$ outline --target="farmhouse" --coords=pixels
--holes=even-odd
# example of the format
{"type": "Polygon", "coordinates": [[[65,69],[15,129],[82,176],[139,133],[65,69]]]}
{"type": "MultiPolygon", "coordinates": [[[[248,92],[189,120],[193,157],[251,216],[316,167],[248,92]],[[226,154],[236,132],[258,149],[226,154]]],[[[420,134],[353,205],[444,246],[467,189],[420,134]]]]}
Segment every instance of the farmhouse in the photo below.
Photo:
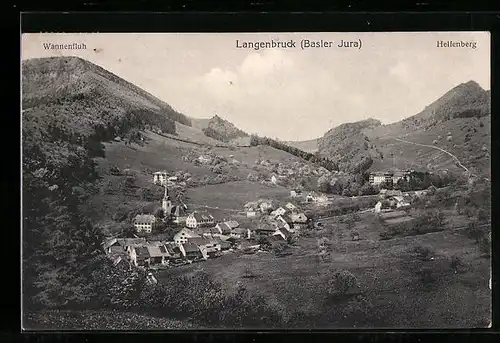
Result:
{"type": "Polygon", "coordinates": [[[182,258],[182,252],[178,245],[174,243],[165,243],[165,247],[170,256],[170,260],[174,260],[182,258]]]}
{"type": "Polygon", "coordinates": [[[266,223],[267,224],[262,224],[253,230],[254,231],[253,233],[257,235],[264,236],[269,236],[273,234],[276,230],[276,228],[266,223]]]}
{"type": "Polygon", "coordinates": [[[138,214],[134,219],[134,226],[137,232],[151,233],[156,223],[156,219],[154,215],[148,214],[138,214]]]}
{"type": "Polygon", "coordinates": [[[195,260],[204,258],[203,254],[200,249],[196,244],[187,242],[189,243],[184,243],[179,246],[183,256],[190,260],[195,260]]]}
{"type": "Polygon", "coordinates": [[[188,238],[192,238],[199,237],[201,236],[199,235],[193,231],[187,228],[184,228],[176,234],[174,236],[174,242],[178,244],[183,244],[187,242],[188,240],[188,238]]]}
{"type": "Polygon", "coordinates": [[[164,171],[159,171],[154,173],[153,174],[153,183],[156,184],[164,186],[166,184],[167,180],[167,173],[164,171]]]}
{"type": "Polygon", "coordinates": [[[199,249],[202,253],[204,258],[208,258],[208,257],[216,255],[217,253],[221,251],[221,246],[216,240],[212,240],[203,238],[189,238],[187,243],[194,244],[199,247],[199,249]]]}
{"type": "Polygon", "coordinates": [[[225,221],[226,224],[232,229],[239,227],[239,223],[237,221],[233,220],[228,220],[230,221],[225,221]]]}
{"type": "Polygon", "coordinates": [[[243,238],[250,239],[251,235],[251,231],[249,229],[241,228],[233,228],[230,233],[230,237],[239,238],[243,238]]]}
{"type": "Polygon", "coordinates": [[[229,235],[230,234],[232,229],[230,225],[229,226],[227,222],[220,222],[222,223],[218,223],[215,227],[218,231],[221,234],[225,235],[229,235]]]}
{"type": "Polygon", "coordinates": [[[192,213],[186,218],[186,226],[190,228],[206,227],[211,226],[215,224],[215,220],[213,216],[209,213],[204,211],[205,212],[198,212],[196,211],[192,213]]]}

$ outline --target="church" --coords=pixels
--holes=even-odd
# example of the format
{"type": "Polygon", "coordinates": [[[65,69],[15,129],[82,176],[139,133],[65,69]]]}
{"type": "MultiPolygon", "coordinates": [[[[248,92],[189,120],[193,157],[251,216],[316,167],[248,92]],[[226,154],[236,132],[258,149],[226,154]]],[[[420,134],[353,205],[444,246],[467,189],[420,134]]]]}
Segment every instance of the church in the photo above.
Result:
{"type": "Polygon", "coordinates": [[[173,205],[169,195],[168,194],[168,188],[165,184],[164,188],[165,190],[164,196],[162,200],[162,208],[164,212],[165,220],[170,220],[177,224],[181,224],[185,223],[186,219],[186,215],[185,211],[187,209],[185,204],[179,205],[173,205]]]}

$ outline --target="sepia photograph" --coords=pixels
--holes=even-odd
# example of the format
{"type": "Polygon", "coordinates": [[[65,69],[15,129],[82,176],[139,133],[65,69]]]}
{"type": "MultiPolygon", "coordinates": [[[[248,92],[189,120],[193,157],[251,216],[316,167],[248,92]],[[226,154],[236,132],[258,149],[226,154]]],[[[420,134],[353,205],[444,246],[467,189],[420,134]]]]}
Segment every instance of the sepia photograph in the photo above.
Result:
{"type": "Polygon", "coordinates": [[[488,32],[193,33],[24,33],[21,37],[21,150],[22,158],[21,221],[21,321],[23,331],[51,330],[342,329],[426,329],[491,327],[491,148],[490,36],[488,32]]]}

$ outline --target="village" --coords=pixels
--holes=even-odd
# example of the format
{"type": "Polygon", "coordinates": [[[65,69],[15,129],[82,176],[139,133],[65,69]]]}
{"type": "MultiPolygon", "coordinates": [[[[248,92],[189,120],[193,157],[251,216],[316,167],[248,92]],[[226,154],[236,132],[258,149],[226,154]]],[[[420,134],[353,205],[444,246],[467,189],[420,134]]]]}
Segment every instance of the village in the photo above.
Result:
{"type": "MultiPolygon", "coordinates": [[[[303,230],[320,226],[321,222],[314,222],[301,209],[301,205],[323,207],[330,203],[330,199],[327,195],[316,192],[303,192],[299,189],[290,190],[290,201],[285,204],[280,204],[272,200],[261,199],[247,203],[239,214],[251,220],[252,226],[243,226],[236,220],[229,218],[218,222],[208,210],[195,210],[188,214],[190,208],[184,203],[174,204],[169,194],[169,186],[173,186],[178,179],[174,176],[168,176],[166,171],[153,172],[153,183],[164,188],[164,195],[161,201],[162,216],[149,213],[142,213],[135,216],[133,223],[136,235],[126,238],[116,237],[107,239],[103,244],[106,253],[115,265],[122,263],[129,268],[142,268],[152,270],[174,267],[215,258],[234,252],[252,253],[268,251],[275,245],[286,245],[295,241],[303,230]],[[163,224],[179,228],[171,241],[150,239],[156,227],[163,224]]],[[[409,193],[398,190],[390,190],[382,188],[378,195],[379,199],[373,208],[367,209],[376,213],[387,212],[398,209],[403,209],[410,206],[412,198],[409,193]]],[[[412,171],[404,171],[397,173],[370,173],[369,184],[376,186],[395,184],[401,179],[407,178],[412,171]]],[[[413,196],[421,196],[426,190],[411,192],[413,196]]],[[[272,174],[270,184],[276,183],[276,176],[272,174]]],[[[154,275],[149,273],[150,282],[156,282],[154,275]]],[[[355,235],[352,240],[360,239],[355,235]]]]}

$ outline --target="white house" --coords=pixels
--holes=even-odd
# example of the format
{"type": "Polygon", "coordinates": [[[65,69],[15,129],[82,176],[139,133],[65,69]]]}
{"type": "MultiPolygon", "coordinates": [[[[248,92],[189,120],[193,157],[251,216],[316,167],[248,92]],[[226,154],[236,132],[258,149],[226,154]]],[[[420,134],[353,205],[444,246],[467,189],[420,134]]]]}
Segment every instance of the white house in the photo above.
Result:
{"type": "Polygon", "coordinates": [[[280,207],[275,210],[271,212],[271,215],[276,217],[279,216],[284,215],[287,211],[282,207],[280,207]]]}
{"type": "Polygon", "coordinates": [[[257,214],[257,212],[252,208],[251,208],[247,210],[246,213],[247,218],[255,217],[257,214]]]}
{"type": "Polygon", "coordinates": [[[207,212],[196,212],[196,211],[192,213],[186,218],[186,226],[189,228],[195,228],[207,226],[211,226],[215,224],[215,220],[213,216],[209,213],[207,212]]]}
{"type": "Polygon", "coordinates": [[[154,184],[165,185],[167,181],[167,173],[164,171],[160,171],[153,173],[153,182],[154,184]]]}
{"type": "Polygon", "coordinates": [[[182,230],[177,233],[174,237],[174,242],[178,244],[183,244],[187,242],[189,238],[195,238],[202,237],[188,228],[183,228],[182,230]]]}
{"type": "Polygon", "coordinates": [[[307,216],[303,213],[292,213],[290,216],[293,223],[306,223],[308,219],[307,216]]]}
{"type": "Polygon", "coordinates": [[[273,174],[271,177],[271,183],[276,184],[277,184],[278,180],[277,176],[273,174]]]}
{"type": "Polygon", "coordinates": [[[290,193],[290,197],[294,198],[297,197],[297,192],[295,190],[291,190],[290,193]]]}
{"type": "Polygon", "coordinates": [[[395,196],[393,197],[396,201],[396,206],[397,208],[406,207],[410,206],[411,202],[411,201],[408,196],[395,196]]]}
{"type": "Polygon", "coordinates": [[[151,233],[156,223],[156,219],[154,215],[148,214],[138,214],[134,219],[134,226],[137,232],[140,232],[151,233]]]}
{"type": "Polygon", "coordinates": [[[259,205],[261,212],[265,213],[269,211],[270,210],[272,210],[273,206],[271,202],[264,201],[259,205]]]}
{"type": "Polygon", "coordinates": [[[297,209],[297,207],[293,204],[289,202],[289,204],[288,202],[285,206],[288,210],[293,211],[297,209]]]}

